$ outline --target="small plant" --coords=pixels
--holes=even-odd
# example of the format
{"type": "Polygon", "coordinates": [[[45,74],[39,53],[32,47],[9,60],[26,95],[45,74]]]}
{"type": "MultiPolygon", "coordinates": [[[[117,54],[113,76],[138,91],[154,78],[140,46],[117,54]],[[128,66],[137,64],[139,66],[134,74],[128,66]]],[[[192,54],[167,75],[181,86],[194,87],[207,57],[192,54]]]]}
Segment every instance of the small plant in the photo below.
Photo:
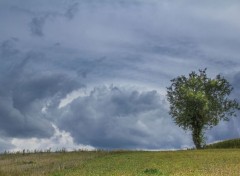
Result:
{"type": "Polygon", "coordinates": [[[51,176],[63,176],[63,174],[61,173],[55,173],[51,176]]]}
{"type": "Polygon", "coordinates": [[[54,151],[57,153],[66,153],[67,151],[67,149],[66,148],[63,148],[58,150],[54,151]]]}
{"type": "Polygon", "coordinates": [[[23,164],[35,164],[35,162],[33,161],[23,161],[23,164]]]}
{"type": "Polygon", "coordinates": [[[163,173],[157,169],[149,168],[151,169],[145,169],[144,173],[147,174],[161,175],[163,175],[163,173]]]}

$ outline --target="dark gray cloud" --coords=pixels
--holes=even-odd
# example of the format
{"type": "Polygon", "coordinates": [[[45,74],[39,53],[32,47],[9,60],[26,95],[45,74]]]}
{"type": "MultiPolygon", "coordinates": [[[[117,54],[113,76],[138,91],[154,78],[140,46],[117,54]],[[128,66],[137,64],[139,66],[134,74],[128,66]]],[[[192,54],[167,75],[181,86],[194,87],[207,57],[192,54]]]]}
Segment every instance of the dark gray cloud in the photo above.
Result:
{"type": "Polygon", "coordinates": [[[31,33],[34,35],[41,37],[45,34],[43,34],[43,29],[46,18],[47,17],[35,17],[31,20],[30,25],[31,33]]]}
{"type": "Polygon", "coordinates": [[[28,114],[25,115],[12,106],[12,104],[11,100],[6,98],[2,98],[2,100],[0,104],[0,113],[1,127],[0,134],[4,136],[11,137],[18,137],[22,138],[35,137],[49,137],[53,134],[53,130],[51,126],[47,120],[43,118],[36,112],[31,114],[32,115],[28,114]]]}
{"type": "Polygon", "coordinates": [[[18,39],[16,38],[11,38],[11,39],[3,41],[1,44],[0,49],[1,47],[0,51],[2,52],[0,53],[2,58],[3,57],[13,56],[19,53],[19,49],[18,51],[15,46],[18,41],[18,39]]]}
{"type": "Polygon", "coordinates": [[[70,1],[70,4],[63,14],[62,12],[54,11],[40,11],[37,13],[28,9],[19,9],[22,11],[26,13],[28,13],[38,15],[38,16],[32,18],[32,19],[29,25],[31,33],[35,36],[42,37],[44,36],[44,26],[47,20],[54,20],[60,18],[65,17],[70,20],[75,16],[78,11],[79,2],[71,3],[70,1]]]}
{"type": "Polygon", "coordinates": [[[233,98],[234,98],[240,101],[240,71],[239,71],[233,75],[232,76],[231,85],[232,85],[234,89],[233,90],[233,98]]]}
{"type": "Polygon", "coordinates": [[[23,113],[29,111],[27,110],[32,109],[31,104],[36,101],[47,99],[50,97],[55,97],[59,99],[65,96],[69,92],[76,88],[77,88],[81,87],[76,83],[70,80],[68,80],[69,78],[64,75],[47,74],[45,75],[36,75],[30,76],[29,75],[28,80],[24,80],[16,84],[18,85],[13,89],[12,95],[13,99],[13,107],[17,109],[23,113]]]}
{"type": "Polygon", "coordinates": [[[79,3],[77,2],[72,4],[71,4],[67,10],[66,11],[65,15],[68,19],[72,19],[78,11],[78,7],[79,3]]]}
{"type": "Polygon", "coordinates": [[[84,85],[79,82],[74,80],[70,76],[58,71],[50,70],[46,67],[44,67],[45,58],[43,54],[35,52],[27,52],[25,53],[20,50],[17,45],[18,40],[14,39],[10,39],[2,42],[0,50],[1,56],[1,71],[0,82],[2,86],[0,88],[0,95],[1,99],[0,106],[0,115],[1,127],[0,134],[4,136],[11,137],[29,138],[30,137],[49,137],[53,134],[54,130],[51,123],[52,123],[51,119],[47,118],[46,113],[47,109],[57,107],[60,100],[73,90],[80,88],[84,85]]]}

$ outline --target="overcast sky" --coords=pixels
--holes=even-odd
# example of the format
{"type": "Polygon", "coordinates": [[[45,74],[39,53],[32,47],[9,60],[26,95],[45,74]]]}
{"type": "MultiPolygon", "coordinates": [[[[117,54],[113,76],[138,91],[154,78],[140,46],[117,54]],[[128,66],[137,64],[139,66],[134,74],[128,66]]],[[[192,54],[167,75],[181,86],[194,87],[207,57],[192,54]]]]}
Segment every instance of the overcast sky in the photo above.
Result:
{"type": "MultiPolygon", "coordinates": [[[[168,114],[169,106],[166,100],[166,87],[170,85],[170,79],[180,75],[186,75],[192,71],[208,67],[207,74],[212,77],[219,73],[225,76],[234,87],[233,98],[240,99],[240,1],[236,0],[201,1],[183,0],[53,0],[0,0],[0,151],[8,150],[37,149],[60,149],[64,147],[68,149],[89,148],[120,149],[176,149],[193,146],[190,133],[184,131],[173,123],[172,119],[168,114]]],[[[237,117],[228,122],[222,122],[218,126],[207,132],[207,142],[240,137],[240,113],[237,117]]]]}

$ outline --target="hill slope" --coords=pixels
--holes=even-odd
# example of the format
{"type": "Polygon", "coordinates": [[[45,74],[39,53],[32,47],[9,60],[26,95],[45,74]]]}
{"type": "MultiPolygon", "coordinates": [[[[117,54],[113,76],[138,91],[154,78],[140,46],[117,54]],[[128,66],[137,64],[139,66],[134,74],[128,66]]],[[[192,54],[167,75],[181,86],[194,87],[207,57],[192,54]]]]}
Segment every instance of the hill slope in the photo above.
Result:
{"type": "Polygon", "coordinates": [[[240,139],[230,139],[232,140],[227,140],[211,144],[207,145],[206,148],[209,149],[223,149],[236,148],[240,148],[240,139]]]}

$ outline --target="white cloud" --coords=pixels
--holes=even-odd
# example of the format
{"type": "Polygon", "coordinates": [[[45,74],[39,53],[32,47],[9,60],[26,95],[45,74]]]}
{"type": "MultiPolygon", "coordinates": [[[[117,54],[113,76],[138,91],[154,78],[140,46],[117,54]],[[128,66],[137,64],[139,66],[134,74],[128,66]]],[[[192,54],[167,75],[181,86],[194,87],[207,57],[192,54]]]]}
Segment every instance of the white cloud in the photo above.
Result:
{"type": "Polygon", "coordinates": [[[59,109],[62,108],[71,103],[71,102],[79,97],[83,97],[87,96],[87,94],[86,89],[77,89],[79,90],[75,90],[66,95],[66,97],[62,99],[61,100],[58,107],[59,109]]]}
{"type": "Polygon", "coordinates": [[[35,151],[33,150],[40,151],[45,151],[51,149],[51,151],[55,151],[64,149],[69,151],[78,150],[94,150],[94,147],[87,145],[76,144],[70,133],[67,132],[63,130],[59,130],[56,126],[57,125],[52,125],[55,131],[53,136],[49,138],[45,138],[41,139],[37,138],[29,138],[25,139],[17,138],[12,138],[10,143],[14,146],[10,151],[22,151],[27,149],[31,151],[35,151]]]}

